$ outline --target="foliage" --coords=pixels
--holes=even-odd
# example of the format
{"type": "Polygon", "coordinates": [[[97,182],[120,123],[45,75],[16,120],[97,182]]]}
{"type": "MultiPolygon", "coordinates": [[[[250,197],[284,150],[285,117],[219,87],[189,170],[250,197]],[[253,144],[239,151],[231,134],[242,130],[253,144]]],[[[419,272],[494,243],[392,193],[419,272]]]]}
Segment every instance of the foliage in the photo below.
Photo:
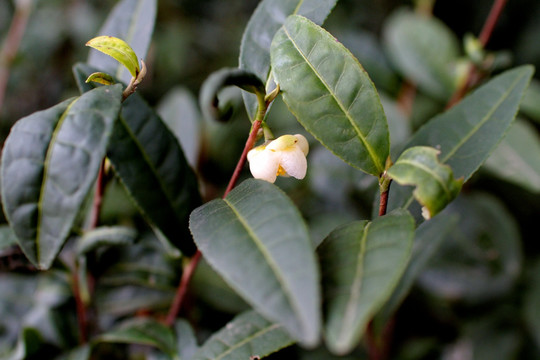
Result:
{"type": "MultiPolygon", "coordinates": [[[[540,63],[532,48],[538,39],[531,24],[499,23],[497,9],[513,14],[517,8],[496,0],[490,14],[488,3],[458,4],[496,28],[485,26],[476,39],[476,24],[449,10],[444,1],[417,1],[405,7],[398,1],[385,3],[325,0],[241,2],[132,0],[109,1],[97,4],[20,1],[0,5],[0,32],[6,38],[0,54],[0,125],[4,131],[0,171],[3,217],[0,236],[0,359],[255,359],[266,358],[325,359],[481,359],[536,358],[540,356],[537,215],[540,210],[539,116],[540,86],[530,63],[540,63]],[[245,163],[278,158],[269,180],[251,179],[245,163]],[[301,180],[290,178],[285,170],[307,162],[307,176],[301,180]],[[497,41],[503,31],[514,34],[516,46],[497,41]],[[246,156],[258,144],[259,156],[246,156]]],[[[540,13],[540,5],[531,1],[528,6],[540,13]]]]}

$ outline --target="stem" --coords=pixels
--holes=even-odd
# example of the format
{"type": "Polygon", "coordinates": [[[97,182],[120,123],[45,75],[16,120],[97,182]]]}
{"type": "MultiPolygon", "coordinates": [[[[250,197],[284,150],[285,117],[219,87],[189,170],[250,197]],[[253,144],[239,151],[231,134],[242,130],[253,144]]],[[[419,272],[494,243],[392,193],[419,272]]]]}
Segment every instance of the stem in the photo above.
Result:
{"type": "MultiPolygon", "coordinates": [[[[259,109],[255,120],[252,125],[249,135],[242,153],[240,157],[226,189],[222,197],[225,198],[228,194],[236,185],[238,179],[247,159],[247,154],[253,147],[257,138],[258,133],[267,110],[269,104],[273,99],[267,102],[264,98],[264,94],[257,94],[259,102],[259,109]]],[[[195,254],[191,259],[189,263],[184,270],[181,279],[165,321],[165,324],[170,327],[172,326],[180,310],[195,270],[202,256],[202,254],[198,249],[195,254]]]]}
{"type": "Polygon", "coordinates": [[[95,192],[94,197],[89,228],[93,229],[97,227],[99,222],[99,218],[103,197],[106,182],[104,178],[105,176],[105,164],[106,160],[103,159],[100,167],[97,179],[95,192]]]}
{"type": "Polygon", "coordinates": [[[87,310],[85,305],[81,297],[80,293],[78,271],[77,272],[78,266],[77,264],[72,274],[72,280],[73,292],[76,304],[77,321],[78,325],[79,333],[79,340],[80,344],[85,344],[88,340],[88,323],[87,310]]]}
{"type": "MultiPolygon", "coordinates": [[[[507,0],[494,0],[494,2],[479,36],[479,40],[484,48],[490,39],[496,24],[501,14],[503,9],[506,4],[507,0]]],[[[466,79],[454,93],[446,106],[446,110],[457,103],[464,97],[468,90],[478,82],[479,78],[478,70],[474,64],[470,64],[468,74],[466,79]]]]}
{"type": "Polygon", "coordinates": [[[387,211],[388,197],[390,188],[391,180],[390,181],[386,189],[380,193],[379,211],[378,215],[380,216],[384,216],[385,215],[387,211]]]}
{"type": "Polygon", "coordinates": [[[2,107],[9,77],[9,69],[16,55],[28,22],[28,19],[31,12],[32,1],[15,1],[16,6],[13,18],[3,46],[0,50],[0,110],[2,107]]]}

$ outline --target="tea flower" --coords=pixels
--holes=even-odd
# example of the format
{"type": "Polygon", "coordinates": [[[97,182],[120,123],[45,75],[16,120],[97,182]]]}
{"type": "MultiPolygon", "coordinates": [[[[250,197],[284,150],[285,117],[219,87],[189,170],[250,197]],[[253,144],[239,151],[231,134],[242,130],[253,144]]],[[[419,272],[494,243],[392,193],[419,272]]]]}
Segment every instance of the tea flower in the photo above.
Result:
{"type": "Polygon", "coordinates": [[[291,176],[301,180],[305,177],[307,169],[307,163],[306,156],[309,150],[309,146],[306,139],[303,135],[298,134],[294,135],[284,135],[274,140],[267,144],[259,146],[249,151],[247,158],[249,162],[251,172],[254,178],[261,179],[274,183],[278,176],[291,176]]]}

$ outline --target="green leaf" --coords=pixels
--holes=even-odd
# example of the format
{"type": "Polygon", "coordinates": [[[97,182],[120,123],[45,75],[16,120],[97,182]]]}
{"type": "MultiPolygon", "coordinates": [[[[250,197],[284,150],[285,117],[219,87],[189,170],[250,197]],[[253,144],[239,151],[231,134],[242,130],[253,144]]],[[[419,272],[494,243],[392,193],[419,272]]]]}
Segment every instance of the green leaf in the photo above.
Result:
{"type": "Polygon", "coordinates": [[[451,95],[455,87],[455,82],[452,68],[459,57],[459,43],[452,31],[436,18],[432,16],[426,16],[415,12],[404,10],[399,10],[388,18],[384,26],[383,33],[384,45],[391,60],[403,75],[419,86],[424,91],[435,96],[440,99],[445,100],[451,95]]]}
{"type": "Polygon", "coordinates": [[[191,211],[201,203],[196,176],[188,164],[176,138],[158,116],[136,92],[124,102],[120,118],[115,125],[108,150],[108,156],[118,176],[132,198],[150,223],[158,228],[169,241],[187,255],[194,254],[195,248],[188,227],[188,218],[191,211]]]}
{"type": "Polygon", "coordinates": [[[222,329],[209,338],[191,360],[226,360],[249,359],[253,356],[258,356],[262,358],[294,343],[294,340],[288,335],[283,326],[271,323],[260,315],[253,311],[249,311],[239,315],[229,323],[222,329]]]}
{"type": "Polygon", "coordinates": [[[254,74],[242,69],[227,68],[223,68],[211,74],[203,84],[200,93],[200,104],[202,112],[207,120],[227,121],[232,115],[232,110],[229,106],[220,109],[219,104],[218,93],[224,88],[230,86],[237,86],[251,93],[257,94],[262,98],[266,93],[264,85],[261,80],[254,74]]]}
{"type": "Polygon", "coordinates": [[[0,225],[0,251],[1,251],[10,247],[17,244],[17,238],[11,227],[7,225],[0,225]]]}
{"type": "Polygon", "coordinates": [[[99,227],[87,232],[78,240],[76,251],[78,255],[82,255],[103,246],[109,246],[128,245],[133,243],[137,235],[136,229],[122,226],[105,226],[103,227],[99,227]]]}
{"type": "Polygon", "coordinates": [[[37,353],[39,348],[42,344],[42,339],[40,333],[36,330],[32,328],[28,328],[24,327],[20,337],[15,348],[12,352],[3,358],[3,360],[22,360],[30,358],[37,353]]]}
{"type": "MultiPolygon", "coordinates": [[[[527,87],[534,70],[533,66],[523,66],[507,71],[497,76],[466,97],[459,103],[444,113],[435,117],[417,131],[405,148],[416,146],[430,146],[440,150],[439,158],[441,163],[449,165],[452,169],[455,178],[463,177],[466,182],[489,156],[504,136],[510,127],[516,115],[522,95],[527,87]]],[[[410,191],[400,191],[399,195],[393,190],[389,198],[389,208],[408,206],[412,200],[410,191]]]]}
{"type": "Polygon", "coordinates": [[[518,226],[510,213],[504,207],[497,198],[482,193],[459,197],[448,208],[449,214],[459,214],[460,222],[450,233],[449,238],[437,252],[428,266],[422,273],[419,278],[418,284],[424,291],[451,301],[465,300],[470,303],[486,301],[491,301],[512,291],[520,274],[523,260],[521,240],[518,226]]]}
{"type": "MultiPolygon", "coordinates": [[[[285,20],[289,15],[298,14],[310,19],[320,26],[336,4],[337,0],[263,0],[259,4],[249,21],[243,35],[240,49],[239,68],[249,71],[259,77],[263,82],[267,83],[270,76],[270,47],[273,36],[282,25],[285,20]]],[[[257,100],[256,96],[247,93],[243,93],[244,100],[248,115],[252,121],[255,117],[257,108],[257,100]]]]}
{"type": "Polygon", "coordinates": [[[522,96],[528,85],[535,68],[531,66],[522,66],[505,72],[489,81],[446,112],[432,119],[413,136],[407,147],[422,145],[434,147],[441,151],[439,157],[442,163],[450,165],[456,178],[464,177],[465,181],[477,170],[505,135],[513,121],[517,112],[522,96]]]}
{"type": "Polygon", "coordinates": [[[199,348],[197,344],[197,340],[193,329],[187,321],[182,319],[178,319],[175,323],[174,327],[176,335],[177,340],[177,352],[181,360],[191,360],[199,348]]]}
{"type": "Polygon", "coordinates": [[[158,113],[170,130],[175,135],[183,150],[189,164],[194,168],[196,168],[201,147],[202,137],[201,115],[195,97],[186,88],[176,87],[171,90],[162,98],[157,107],[158,113]]]}
{"type": "Polygon", "coordinates": [[[330,234],[320,246],[318,251],[321,262],[326,308],[325,331],[327,347],[335,354],[345,354],[351,351],[359,342],[369,321],[391,295],[406,267],[411,253],[414,234],[414,220],[408,212],[403,210],[397,210],[387,215],[377,218],[373,222],[357,221],[339,227],[330,234]]]}
{"type": "Polygon", "coordinates": [[[91,347],[88,345],[83,345],[72,350],[55,359],[56,360],[86,360],[90,359],[91,351],[91,347]]]}
{"type": "Polygon", "coordinates": [[[339,157],[354,167],[378,177],[384,171],[385,163],[389,153],[389,134],[386,119],[377,91],[366,73],[352,54],[331,35],[310,21],[300,16],[291,16],[277,33],[273,41],[271,50],[273,73],[283,92],[283,99],[300,123],[324,145],[339,157]]]}
{"type": "Polygon", "coordinates": [[[540,80],[532,79],[530,84],[525,93],[520,107],[520,111],[524,114],[538,123],[540,123],[540,80]]]}
{"type": "MultiPolygon", "coordinates": [[[[126,43],[130,44],[135,54],[140,58],[145,58],[149,47],[154,26],[157,8],[157,0],[121,0],[110,13],[105,23],[97,34],[112,36],[123,39],[126,43]]],[[[87,63],[103,72],[107,73],[127,84],[131,79],[130,72],[115,60],[104,54],[96,50],[91,50],[88,59],[87,63]]]]}
{"type": "Polygon", "coordinates": [[[103,342],[114,343],[122,343],[144,345],[154,346],[170,356],[174,359],[179,359],[177,354],[175,337],[171,329],[158,321],[148,318],[134,318],[124,322],[116,329],[100,335],[93,340],[93,343],[103,342]]]}
{"type": "Polygon", "coordinates": [[[454,180],[452,170],[449,166],[441,164],[437,158],[439,151],[433,148],[417,146],[407,149],[387,171],[388,175],[395,181],[402,185],[414,185],[416,188],[413,193],[418,202],[424,206],[427,210],[429,214],[422,214],[427,218],[433,217],[448,205],[459,194],[463,181],[462,179],[454,180]]]}
{"type": "Polygon", "coordinates": [[[519,185],[533,192],[540,192],[540,156],[540,137],[537,133],[536,128],[525,121],[519,120],[514,123],[510,129],[507,135],[501,142],[486,161],[485,168],[486,169],[500,178],[519,185]]]}
{"type": "Polygon", "coordinates": [[[140,70],[139,63],[137,56],[133,50],[124,40],[111,36],[100,36],[92,39],[85,44],[105,54],[110,56],[126,67],[126,68],[133,77],[137,77],[140,70]]]}
{"type": "Polygon", "coordinates": [[[439,249],[451,230],[455,227],[458,221],[458,217],[456,214],[450,215],[443,213],[421,224],[416,230],[414,243],[410,260],[405,270],[401,279],[388,300],[378,314],[374,322],[379,329],[386,324],[407,295],[420,274],[439,249]]]}
{"type": "Polygon", "coordinates": [[[190,228],[198,247],[208,262],[234,290],[258,311],[270,320],[282,324],[292,336],[298,339],[308,346],[316,344],[319,340],[320,328],[319,274],[313,249],[303,219],[288,197],[274,185],[265,181],[250,179],[245,181],[228,194],[225,199],[216,199],[195,210],[190,217],[190,228]]]}
{"type": "Polygon", "coordinates": [[[122,88],[119,84],[111,87],[101,87],[91,91],[74,100],[68,100],[49,109],[35,113],[18,121],[12,129],[5,143],[1,164],[2,196],[5,213],[18,239],[19,244],[29,260],[41,269],[48,269],[67,238],[78,213],[97,176],[111,133],[121,105],[122,88]]]}
{"type": "Polygon", "coordinates": [[[93,82],[99,83],[105,85],[111,85],[115,83],[113,78],[109,75],[101,72],[96,72],[87,77],[86,83],[93,82]]]}

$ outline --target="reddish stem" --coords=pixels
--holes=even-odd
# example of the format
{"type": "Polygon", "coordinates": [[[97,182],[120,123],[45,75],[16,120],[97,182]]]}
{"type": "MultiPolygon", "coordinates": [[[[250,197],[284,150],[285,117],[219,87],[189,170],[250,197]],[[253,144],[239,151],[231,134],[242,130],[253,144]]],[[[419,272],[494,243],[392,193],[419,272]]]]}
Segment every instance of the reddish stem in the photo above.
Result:
{"type": "MultiPolygon", "coordinates": [[[[165,323],[168,326],[172,326],[180,310],[195,270],[202,256],[203,255],[198,249],[184,270],[174,298],[166,318],[165,323]]],[[[253,147],[262,122],[261,120],[255,120],[253,125],[243,151],[227,187],[223,195],[224,199],[233,188],[234,188],[247,159],[247,154],[253,147]]]]}
{"type": "Polygon", "coordinates": [[[28,20],[31,10],[31,3],[27,6],[17,6],[3,46],[0,52],[0,108],[1,110],[9,77],[9,69],[16,55],[24,33],[27,26],[28,20]]]}
{"type": "MultiPolygon", "coordinates": [[[[496,24],[501,14],[503,9],[506,4],[507,0],[494,0],[494,2],[479,36],[479,40],[484,48],[490,39],[496,24]]],[[[479,76],[478,71],[475,65],[471,64],[466,79],[458,89],[457,89],[448,102],[446,106],[447,109],[451,107],[460,101],[464,97],[468,90],[478,82],[479,76]]]]}
{"type": "Polygon", "coordinates": [[[390,185],[388,185],[388,188],[383,192],[380,195],[379,211],[378,215],[380,216],[384,216],[386,213],[387,212],[388,198],[390,187],[390,185]]]}
{"type": "Polygon", "coordinates": [[[97,227],[99,223],[99,219],[103,197],[104,192],[106,183],[105,179],[105,159],[103,159],[99,171],[96,183],[96,189],[95,191],[89,228],[93,229],[97,227]]]}
{"type": "Polygon", "coordinates": [[[85,344],[88,340],[88,331],[87,327],[88,323],[87,310],[85,305],[80,295],[79,280],[77,268],[77,265],[72,274],[72,282],[73,292],[75,300],[76,306],[77,318],[79,333],[79,340],[80,344],[85,344]]]}

